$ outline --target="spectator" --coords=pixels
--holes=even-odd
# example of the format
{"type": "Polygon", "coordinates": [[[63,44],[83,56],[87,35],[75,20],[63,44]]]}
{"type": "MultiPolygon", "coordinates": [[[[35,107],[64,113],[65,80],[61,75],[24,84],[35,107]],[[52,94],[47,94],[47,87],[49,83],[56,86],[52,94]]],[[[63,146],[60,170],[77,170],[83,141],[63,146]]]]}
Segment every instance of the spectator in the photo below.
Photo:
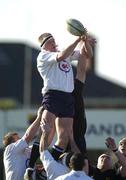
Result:
{"type": "MultiPolygon", "coordinates": [[[[112,180],[122,180],[126,179],[124,174],[121,173],[121,170],[120,172],[116,169],[115,168],[113,165],[112,156],[109,154],[103,154],[98,157],[97,167],[92,167],[94,166],[90,165],[89,172],[90,176],[92,176],[94,180],[102,180],[100,179],[105,180],[107,179],[112,180]]],[[[112,152],[114,152],[119,159],[120,163],[123,164],[123,165],[125,169],[125,159],[124,154],[122,157],[122,155],[118,150],[116,146],[115,142],[113,138],[110,137],[106,139],[106,144],[112,152]]]]}
{"type": "Polygon", "coordinates": [[[107,180],[105,179],[114,180],[121,180],[117,178],[120,178],[120,176],[118,176],[115,170],[114,168],[113,170],[112,161],[112,160],[110,156],[106,154],[103,154],[98,157],[97,167],[93,167],[91,164],[90,168],[90,172],[89,175],[95,180],[107,180]]]}
{"type": "Polygon", "coordinates": [[[30,155],[28,144],[33,138],[35,135],[40,125],[40,123],[42,112],[42,108],[41,106],[38,110],[37,116],[36,120],[32,123],[26,131],[23,137],[21,139],[18,134],[19,133],[14,132],[10,132],[5,135],[3,139],[3,143],[5,147],[4,155],[4,159],[5,175],[7,180],[22,180],[24,176],[24,171],[25,173],[27,159],[29,158],[29,153],[30,155]]]}
{"type": "Polygon", "coordinates": [[[118,162],[118,168],[117,170],[119,174],[126,179],[126,138],[122,138],[119,142],[119,144],[118,148],[115,142],[114,138],[110,137],[109,136],[106,140],[106,144],[109,149],[110,151],[111,149],[112,154],[113,152],[116,157],[118,162]]]}

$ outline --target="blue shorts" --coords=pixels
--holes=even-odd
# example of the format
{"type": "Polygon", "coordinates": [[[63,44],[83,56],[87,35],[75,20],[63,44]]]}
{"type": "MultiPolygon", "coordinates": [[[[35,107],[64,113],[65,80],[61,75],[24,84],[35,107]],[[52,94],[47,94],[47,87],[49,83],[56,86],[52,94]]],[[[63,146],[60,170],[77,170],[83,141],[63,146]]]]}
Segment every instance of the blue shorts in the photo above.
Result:
{"type": "Polygon", "coordinates": [[[42,105],[44,108],[45,109],[54,114],[55,114],[56,117],[65,118],[65,117],[72,118],[74,115],[74,98],[72,94],[73,93],[62,92],[64,91],[52,90],[48,90],[48,92],[43,96],[42,105]]]}

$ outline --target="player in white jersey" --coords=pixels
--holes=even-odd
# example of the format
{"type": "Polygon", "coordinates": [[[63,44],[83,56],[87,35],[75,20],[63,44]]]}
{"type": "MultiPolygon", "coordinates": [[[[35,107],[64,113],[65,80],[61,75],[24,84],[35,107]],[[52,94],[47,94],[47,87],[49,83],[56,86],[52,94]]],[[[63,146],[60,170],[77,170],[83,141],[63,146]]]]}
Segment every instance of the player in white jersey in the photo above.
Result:
{"type": "Polygon", "coordinates": [[[57,125],[58,129],[57,140],[52,150],[52,154],[53,153],[58,157],[54,157],[57,159],[62,152],[63,152],[67,145],[69,140],[73,150],[74,151],[78,152],[79,151],[77,147],[73,138],[73,126],[74,104],[74,98],[72,94],[74,87],[73,73],[71,64],[71,60],[77,60],[79,57],[79,50],[78,52],[74,52],[75,49],[78,44],[81,40],[81,37],[79,37],[69,46],[64,50],[62,51],[58,51],[57,48],[54,37],[49,33],[44,33],[39,37],[39,41],[41,44],[41,51],[38,56],[37,59],[37,67],[40,74],[43,80],[44,84],[42,91],[43,96],[42,105],[45,109],[42,115],[42,121],[44,120],[43,119],[47,121],[51,124],[51,130],[49,140],[49,144],[50,144],[54,136],[55,128],[55,122],[57,125]]]}
{"type": "Polygon", "coordinates": [[[19,137],[18,133],[14,132],[10,132],[5,135],[3,139],[3,143],[5,147],[4,156],[4,163],[6,180],[21,180],[23,179],[26,168],[26,164],[28,157],[29,159],[30,153],[28,143],[32,140],[36,133],[39,127],[42,113],[42,107],[40,107],[37,114],[37,118],[35,120],[29,127],[26,131],[26,132],[22,138],[19,137]]]}
{"type": "MultiPolygon", "coordinates": [[[[86,145],[84,136],[86,131],[86,121],[84,108],[83,99],[83,88],[86,77],[86,69],[88,62],[88,60],[92,58],[92,47],[96,41],[93,37],[88,36],[85,40],[84,53],[82,53],[79,59],[77,67],[77,72],[75,81],[75,85],[74,90],[72,93],[74,97],[75,103],[75,110],[73,127],[74,131],[73,130],[75,140],[77,144],[80,151],[84,153],[86,152],[86,145]]],[[[32,151],[29,163],[30,170],[28,167],[26,174],[30,177],[32,176],[32,171],[33,173],[35,163],[39,156],[39,143],[37,142],[33,144],[33,146],[32,151]]],[[[46,155],[49,160],[48,155],[46,155]]],[[[59,129],[57,132],[59,133],[59,129]]],[[[45,160],[46,162],[46,159],[45,160]]]]}

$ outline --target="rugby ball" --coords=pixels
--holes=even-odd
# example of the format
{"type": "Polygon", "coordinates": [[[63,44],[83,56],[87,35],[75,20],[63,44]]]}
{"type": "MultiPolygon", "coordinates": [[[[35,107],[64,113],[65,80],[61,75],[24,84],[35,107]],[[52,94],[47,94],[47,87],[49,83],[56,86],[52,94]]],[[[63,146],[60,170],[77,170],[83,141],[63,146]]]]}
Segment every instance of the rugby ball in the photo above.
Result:
{"type": "Polygon", "coordinates": [[[85,29],[83,25],[79,20],[75,19],[70,19],[66,20],[66,27],[69,33],[71,33],[73,35],[77,36],[81,36],[85,34],[86,33],[85,29]]]}

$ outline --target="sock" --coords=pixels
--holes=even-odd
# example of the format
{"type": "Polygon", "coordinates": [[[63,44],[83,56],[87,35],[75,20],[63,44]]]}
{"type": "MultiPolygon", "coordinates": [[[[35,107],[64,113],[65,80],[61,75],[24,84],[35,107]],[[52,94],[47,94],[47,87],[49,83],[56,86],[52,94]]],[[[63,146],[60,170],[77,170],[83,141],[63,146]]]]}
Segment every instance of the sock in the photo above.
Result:
{"type": "Polygon", "coordinates": [[[53,147],[49,148],[49,151],[52,155],[55,160],[58,160],[60,156],[64,151],[63,149],[55,145],[53,147]]]}
{"type": "Polygon", "coordinates": [[[39,142],[34,142],[33,145],[30,158],[29,162],[29,166],[30,168],[34,168],[36,161],[40,155],[39,150],[39,142]]]}

